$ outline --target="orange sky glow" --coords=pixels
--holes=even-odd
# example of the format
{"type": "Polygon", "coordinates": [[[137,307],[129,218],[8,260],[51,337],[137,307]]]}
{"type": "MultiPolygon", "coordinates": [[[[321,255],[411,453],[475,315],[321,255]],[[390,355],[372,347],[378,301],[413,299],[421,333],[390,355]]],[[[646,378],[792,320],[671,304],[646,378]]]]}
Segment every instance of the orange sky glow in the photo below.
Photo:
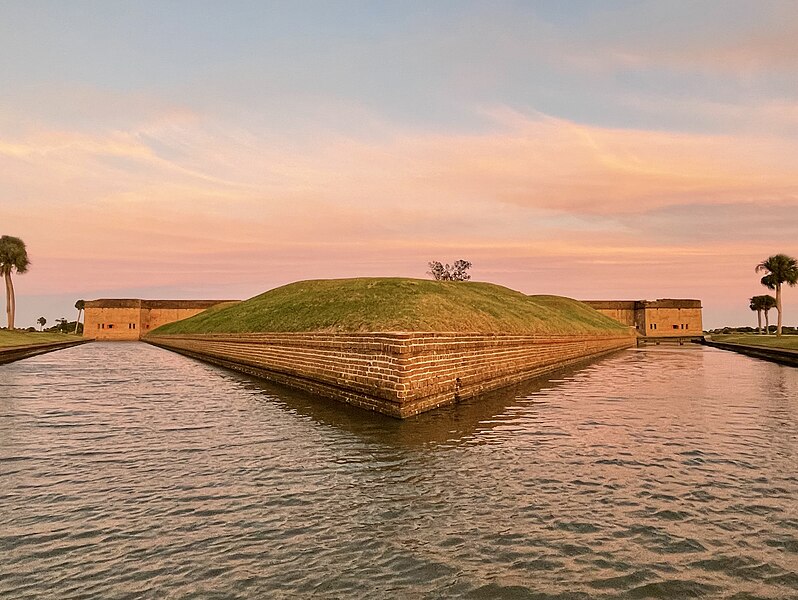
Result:
{"type": "MultiPolygon", "coordinates": [[[[437,40],[415,19],[406,31],[384,33],[393,42],[409,37],[432,57],[432,66],[413,62],[405,94],[365,92],[387,75],[364,63],[359,87],[348,83],[349,71],[311,87],[281,87],[280,62],[271,65],[277,74],[253,87],[254,66],[237,54],[187,77],[178,91],[122,64],[131,82],[112,81],[110,74],[19,75],[15,93],[0,101],[0,232],[25,239],[33,266],[16,280],[21,326],[32,325],[38,316],[70,317],[74,299],[116,296],[188,298],[245,298],[284,283],[307,278],[370,276],[424,277],[428,260],[471,259],[474,279],[498,283],[529,293],[554,293],[583,299],[700,298],[706,326],[753,324],[746,298],[763,292],[753,266],[772,253],[798,254],[798,86],[780,74],[794,71],[795,22],[788,21],[774,37],[758,35],[758,22],[738,25],[749,46],[731,44],[734,32],[691,38],[687,47],[669,45],[667,32],[621,45],[605,31],[612,19],[597,13],[588,28],[597,39],[589,48],[557,29],[571,15],[534,15],[535,27],[550,24],[534,65],[523,63],[523,31],[508,31],[499,74],[484,65],[440,59],[454,70],[444,82],[431,83],[418,72],[435,71],[436,53],[467,53],[472,36],[452,31],[437,40]],[[520,87],[521,66],[535,71],[529,78],[537,86],[560,84],[563,99],[520,87]],[[712,83],[737,91],[725,99],[711,94],[712,83]],[[223,80],[229,85],[205,86],[208,78],[223,80]],[[551,48],[569,49],[557,59],[551,48]]],[[[785,291],[785,324],[798,324],[798,289],[785,291]]],[[[0,64],[0,75],[17,72],[26,55],[19,50],[0,64]]],[[[332,49],[348,57],[358,30],[332,49]]],[[[376,43],[382,56],[399,60],[392,45],[376,43]]],[[[780,18],[780,2],[758,18],[780,18]]],[[[318,55],[297,56],[318,70],[318,55]]],[[[55,59],[30,55],[31,65],[55,59]]],[[[480,28],[478,13],[469,26],[480,28]]]]}

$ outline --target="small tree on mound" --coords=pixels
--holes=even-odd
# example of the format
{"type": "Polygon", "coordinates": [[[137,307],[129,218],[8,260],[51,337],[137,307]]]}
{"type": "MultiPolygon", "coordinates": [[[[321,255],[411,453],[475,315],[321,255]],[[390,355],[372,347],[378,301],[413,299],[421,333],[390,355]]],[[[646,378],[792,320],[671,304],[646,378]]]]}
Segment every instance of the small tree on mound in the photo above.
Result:
{"type": "Polygon", "coordinates": [[[42,331],[47,322],[46,318],[42,316],[37,319],[37,323],[39,324],[42,331]]]}
{"type": "Polygon", "coordinates": [[[467,272],[472,266],[471,262],[462,259],[455,261],[454,265],[445,264],[444,266],[441,262],[433,261],[428,263],[430,270],[428,274],[432,276],[435,281],[465,281],[470,280],[470,276],[467,272]]]}

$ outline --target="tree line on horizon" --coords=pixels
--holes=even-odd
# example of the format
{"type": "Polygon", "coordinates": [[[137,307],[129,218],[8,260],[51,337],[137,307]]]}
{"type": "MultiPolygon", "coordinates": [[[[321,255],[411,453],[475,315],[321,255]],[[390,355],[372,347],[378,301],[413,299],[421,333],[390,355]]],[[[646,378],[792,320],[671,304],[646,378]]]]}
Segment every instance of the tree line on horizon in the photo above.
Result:
{"type": "MultiPolygon", "coordinates": [[[[769,310],[776,308],[777,316],[776,336],[781,336],[783,325],[782,292],[783,283],[791,287],[798,285],[798,259],[781,253],[770,256],[755,266],[755,272],[765,272],[759,283],[775,292],[775,297],[768,295],[753,296],[749,300],[749,308],[757,313],[758,321],[758,331],[762,332],[762,316],[764,312],[767,333],[769,333],[769,310]]],[[[7,328],[11,330],[15,329],[16,301],[12,277],[13,273],[22,274],[26,273],[31,263],[28,256],[25,243],[18,237],[4,235],[0,237],[0,276],[4,278],[6,295],[7,328]]],[[[471,278],[467,271],[473,266],[471,262],[460,259],[450,265],[435,261],[428,262],[429,269],[428,273],[437,281],[466,281],[471,278]]],[[[78,315],[75,325],[74,333],[78,332],[81,314],[86,306],[82,299],[75,302],[78,315]]],[[[37,321],[43,330],[47,320],[41,316],[37,321]]],[[[62,328],[66,318],[57,320],[62,328]]]]}

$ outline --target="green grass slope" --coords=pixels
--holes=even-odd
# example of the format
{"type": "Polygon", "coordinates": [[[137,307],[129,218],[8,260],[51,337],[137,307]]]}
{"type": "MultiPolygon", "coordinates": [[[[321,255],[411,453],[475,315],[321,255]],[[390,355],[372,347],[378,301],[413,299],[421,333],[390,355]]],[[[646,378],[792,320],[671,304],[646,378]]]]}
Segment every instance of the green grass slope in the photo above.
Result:
{"type": "Polygon", "coordinates": [[[165,325],[153,331],[150,335],[267,332],[378,332],[417,331],[539,334],[622,333],[629,329],[580,302],[557,296],[529,296],[494,284],[474,282],[442,282],[402,278],[360,278],[350,279],[300,281],[272,290],[232,306],[215,307],[191,318],[165,325]]]}
{"type": "Polygon", "coordinates": [[[709,338],[713,341],[754,346],[760,346],[788,350],[798,351],[798,336],[792,335],[777,337],[773,335],[768,336],[753,334],[738,334],[720,335],[714,334],[709,338]]]}
{"type": "Polygon", "coordinates": [[[0,349],[18,346],[23,346],[59,342],[65,342],[75,340],[81,337],[69,334],[45,332],[29,332],[16,330],[12,331],[4,330],[0,330],[0,349]]]}

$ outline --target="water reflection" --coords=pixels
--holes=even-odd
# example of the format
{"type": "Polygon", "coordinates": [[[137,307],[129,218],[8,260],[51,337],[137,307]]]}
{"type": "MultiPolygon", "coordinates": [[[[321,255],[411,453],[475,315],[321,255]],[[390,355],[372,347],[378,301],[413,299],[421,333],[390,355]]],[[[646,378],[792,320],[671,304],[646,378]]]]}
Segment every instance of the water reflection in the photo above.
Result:
{"type": "Polygon", "coordinates": [[[510,386],[470,399],[404,420],[399,420],[268,382],[253,377],[221,371],[220,375],[237,379],[245,389],[262,393],[264,402],[275,403],[298,416],[310,419],[319,425],[333,427],[360,438],[365,442],[376,443],[408,449],[464,443],[478,438],[480,433],[502,423],[509,409],[521,399],[530,397],[543,390],[553,389],[570,380],[583,369],[584,366],[560,370],[545,377],[510,386]]]}
{"type": "Polygon", "coordinates": [[[712,349],[696,347],[636,349],[402,422],[280,387],[141,344],[95,343],[0,367],[0,598],[180,597],[641,598],[798,598],[798,473],[798,370],[712,349]]]}

